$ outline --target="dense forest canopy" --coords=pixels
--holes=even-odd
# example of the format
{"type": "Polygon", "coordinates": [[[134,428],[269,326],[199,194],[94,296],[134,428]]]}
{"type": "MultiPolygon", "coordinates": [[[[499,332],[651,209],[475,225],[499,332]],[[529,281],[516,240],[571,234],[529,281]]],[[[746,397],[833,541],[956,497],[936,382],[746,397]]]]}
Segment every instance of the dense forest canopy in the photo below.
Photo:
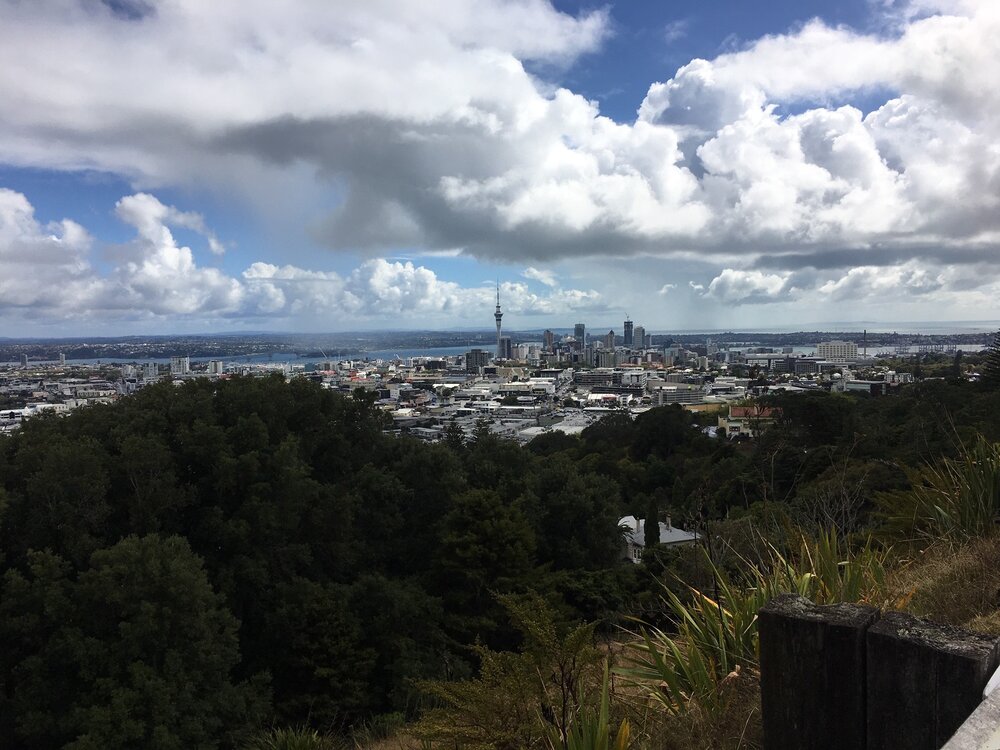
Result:
{"type": "Polygon", "coordinates": [[[453,432],[438,445],[385,435],[385,417],[361,390],[348,398],[301,379],[268,378],[157,384],[117,403],[28,421],[19,434],[0,439],[0,552],[3,568],[0,627],[0,747],[231,747],[246,728],[276,722],[336,728],[388,711],[414,712],[419,698],[415,681],[470,676],[478,666],[474,643],[502,649],[518,642],[498,597],[530,591],[544,598],[565,622],[596,621],[605,627],[642,608],[668,559],[625,565],[618,517],[669,513],[676,522],[700,528],[778,511],[803,526],[836,526],[846,535],[873,523],[876,497],[909,486],[911,469],[942,456],[953,456],[978,433],[999,440],[1000,391],[957,380],[925,381],[884,399],[809,393],[774,398],[781,419],[754,442],[713,439],[680,406],[656,408],[634,418],[615,412],[575,437],[552,431],[522,448],[480,429],[468,442],[453,432]]]}

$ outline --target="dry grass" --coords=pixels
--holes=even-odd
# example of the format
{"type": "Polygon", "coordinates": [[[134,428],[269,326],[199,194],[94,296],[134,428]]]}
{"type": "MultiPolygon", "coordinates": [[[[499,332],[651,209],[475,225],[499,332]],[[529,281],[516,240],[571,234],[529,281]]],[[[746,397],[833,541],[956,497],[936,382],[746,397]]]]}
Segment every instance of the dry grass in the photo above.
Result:
{"type": "Polygon", "coordinates": [[[633,707],[633,727],[642,727],[637,747],[647,750],[756,750],[762,746],[759,682],[756,675],[742,673],[728,678],[722,686],[721,701],[714,702],[710,710],[703,710],[694,702],[685,714],[678,716],[669,714],[658,705],[649,704],[642,712],[633,707]]]}
{"type": "Polygon", "coordinates": [[[403,732],[395,736],[378,740],[368,744],[358,746],[358,750],[420,750],[424,745],[418,740],[403,732]]]}
{"type": "Polygon", "coordinates": [[[907,564],[897,567],[889,577],[888,585],[889,595],[884,607],[903,609],[913,614],[933,621],[967,628],[1000,636],[1000,536],[994,535],[987,538],[977,539],[959,547],[942,544],[935,545],[921,552],[907,564]]]}

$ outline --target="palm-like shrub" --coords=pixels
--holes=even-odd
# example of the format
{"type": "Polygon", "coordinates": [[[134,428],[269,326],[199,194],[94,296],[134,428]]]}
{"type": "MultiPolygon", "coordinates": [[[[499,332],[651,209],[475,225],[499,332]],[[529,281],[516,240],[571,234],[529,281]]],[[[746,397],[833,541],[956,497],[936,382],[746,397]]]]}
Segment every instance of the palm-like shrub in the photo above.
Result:
{"type": "Polygon", "coordinates": [[[339,750],[340,746],[332,739],[312,729],[303,727],[301,728],[276,728],[258,733],[242,746],[242,750],[339,750]]]}
{"type": "Polygon", "coordinates": [[[712,596],[689,586],[690,601],[685,601],[672,591],[666,590],[663,603],[676,624],[677,633],[671,635],[656,627],[642,626],[639,639],[629,645],[629,665],[618,672],[644,690],[647,695],[674,715],[685,713],[693,701],[705,708],[720,698],[728,681],[738,678],[744,672],[754,675],[759,666],[758,611],[777,594],[795,592],[820,604],[865,600],[877,594],[885,585],[885,555],[868,545],[855,554],[849,554],[833,530],[812,541],[802,538],[799,552],[793,562],[771,546],[771,559],[767,567],[746,562],[746,580],[735,581],[708,558],[707,562],[715,579],[718,593],[712,596]]]}

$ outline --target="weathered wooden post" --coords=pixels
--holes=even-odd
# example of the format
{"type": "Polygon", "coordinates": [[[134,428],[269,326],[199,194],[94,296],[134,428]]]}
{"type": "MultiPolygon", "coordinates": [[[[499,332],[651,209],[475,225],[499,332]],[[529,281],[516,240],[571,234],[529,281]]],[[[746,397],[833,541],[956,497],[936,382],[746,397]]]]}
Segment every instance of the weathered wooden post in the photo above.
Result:
{"type": "Polygon", "coordinates": [[[759,612],[762,714],[765,750],[864,750],[866,734],[866,639],[866,632],[879,617],[874,607],[854,604],[816,605],[799,595],[787,594],[776,597],[759,612]]]}
{"type": "Polygon", "coordinates": [[[886,614],[867,631],[868,750],[939,750],[982,701],[982,691],[1000,660],[999,641],[994,638],[920,620],[904,613],[892,612],[886,614]]]}

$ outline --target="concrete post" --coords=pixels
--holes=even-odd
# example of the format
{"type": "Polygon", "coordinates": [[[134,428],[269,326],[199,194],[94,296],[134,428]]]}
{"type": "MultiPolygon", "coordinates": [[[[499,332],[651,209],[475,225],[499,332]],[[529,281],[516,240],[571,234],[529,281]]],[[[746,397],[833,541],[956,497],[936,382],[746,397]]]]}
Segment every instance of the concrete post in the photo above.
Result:
{"type": "Polygon", "coordinates": [[[866,656],[865,633],[878,617],[876,608],[857,604],[816,605],[794,593],[776,597],[759,612],[762,714],[765,750],[864,750],[866,730],[866,656]]]}
{"type": "Polygon", "coordinates": [[[942,750],[1000,750],[1000,691],[996,691],[984,700],[942,750]]]}
{"type": "Polygon", "coordinates": [[[906,614],[893,612],[886,614],[867,631],[868,750],[939,750],[981,703],[983,688],[998,664],[1000,642],[993,638],[923,621],[906,614]]]}

